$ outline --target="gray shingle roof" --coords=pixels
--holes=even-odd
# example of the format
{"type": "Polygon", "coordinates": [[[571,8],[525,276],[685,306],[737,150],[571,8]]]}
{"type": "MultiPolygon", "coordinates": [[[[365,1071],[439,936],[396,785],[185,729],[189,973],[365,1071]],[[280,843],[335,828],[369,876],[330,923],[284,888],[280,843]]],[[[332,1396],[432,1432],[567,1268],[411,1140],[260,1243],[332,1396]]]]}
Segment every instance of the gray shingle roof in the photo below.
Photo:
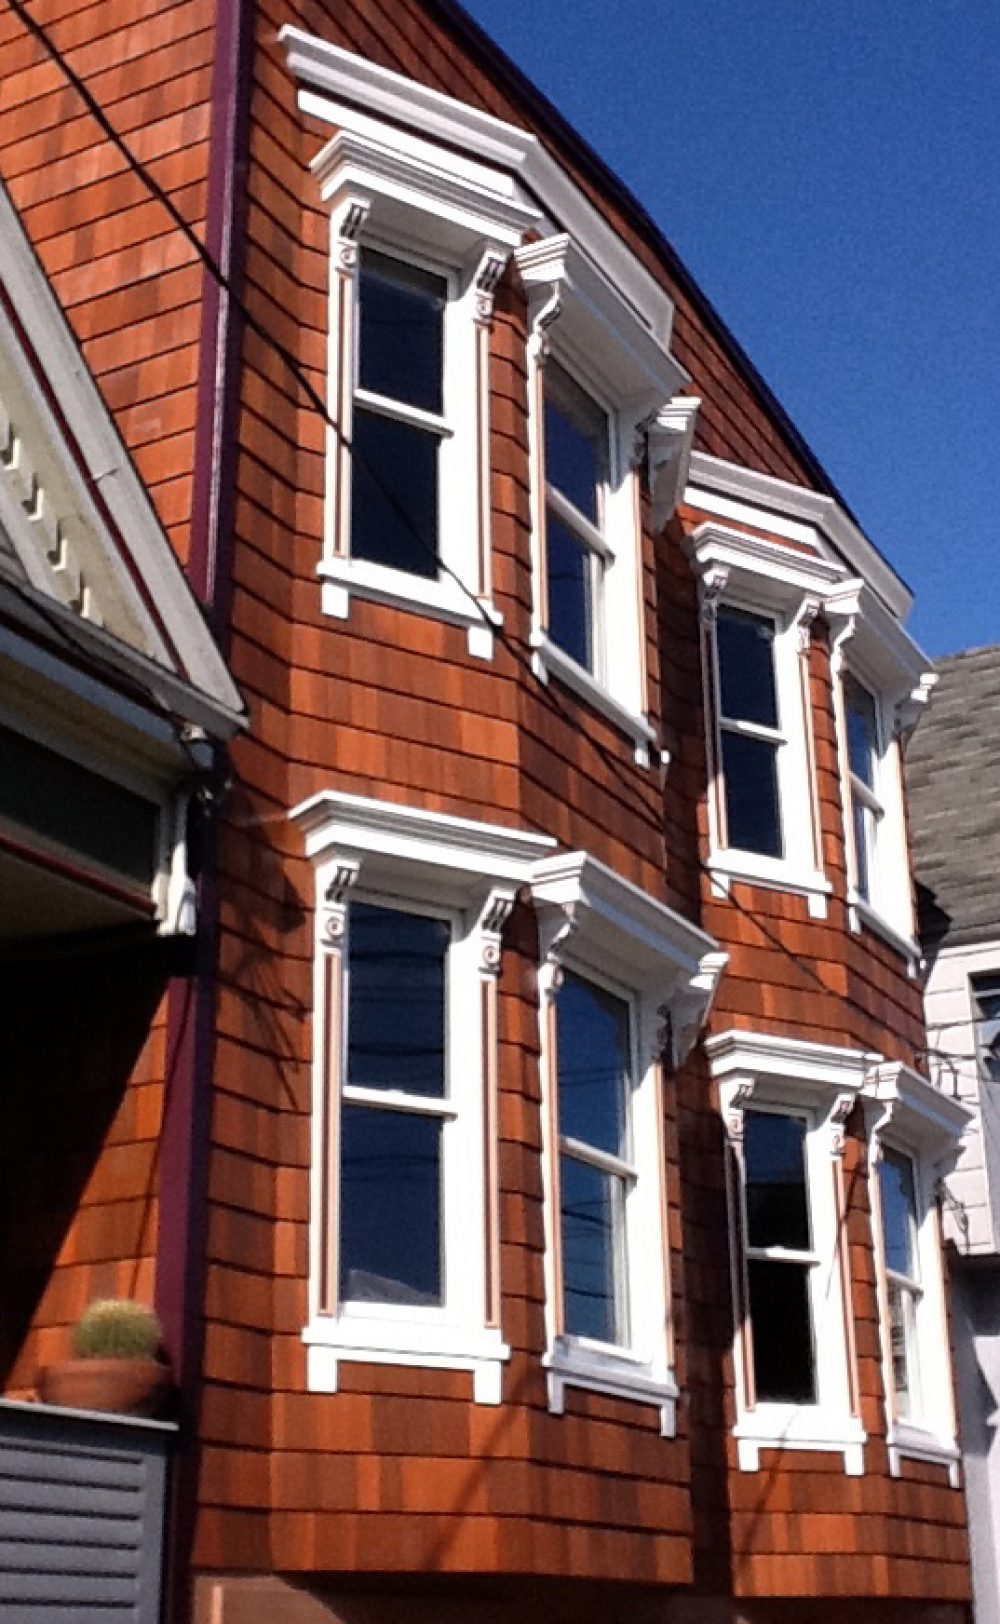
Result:
{"type": "Polygon", "coordinates": [[[906,755],[910,817],[923,937],[928,945],[955,945],[1000,937],[1000,644],[961,653],[935,662],[940,679],[911,741],[906,755]]]}

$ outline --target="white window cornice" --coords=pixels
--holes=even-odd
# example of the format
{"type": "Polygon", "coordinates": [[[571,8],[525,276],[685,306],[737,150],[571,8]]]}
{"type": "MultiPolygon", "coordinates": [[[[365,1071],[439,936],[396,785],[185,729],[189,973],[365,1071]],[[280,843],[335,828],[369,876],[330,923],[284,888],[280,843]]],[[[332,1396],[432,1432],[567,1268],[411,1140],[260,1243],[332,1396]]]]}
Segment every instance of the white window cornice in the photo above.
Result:
{"type": "MultiPolygon", "coordinates": [[[[859,1096],[870,1069],[880,1061],[882,1056],[861,1050],[826,1045],[779,1035],[732,1028],[705,1038],[704,1046],[712,1076],[733,1090],[767,1090],[784,1102],[828,1110],[839,1095],[859,1096]]],[[[749,1091],[739,1097],[745,1102],[751,1097],[749,1091]]]]}
{"type": "Polygon", "coordinates": [[[963,1102],[946,1094],[912,1068],[897,1062],[882,1062],[870,1071],[865,1084],[865,1106],[871,1134],[880,1138],[886,1136],[936,1162],[957,1153],[960,1139],[976,1115],[963,1102]]]}
{"type": "Polygon", "coordinates": [[[825,595],[823,610],[833,634],[834,665],[846,663],[879,694],[881,701],[892,709],[897,730],[908,732],[915,724],[938,679],[926,655],[866,583],[857,578],[842,582],[825,595]]]}
{"type": "Polygon", "coordinates": [[[728,957],[712,937],[592,857],[582,852],[569,852],[539,861],[532,870],[531,889],[540,924],[542,961],[560,962],[569,947],[574,962],[650,996],[669,1010],[674,1064],[679,1064],[689,1050],[712,1005],[728,957]]]}
{"type": "Polygon", "coordinates": [[[843,567],[815,553],[793,548],[711,522],[702,523],[692,534],[687,544],[693,567],[701,582],[722,596],[744,596],[791,619],[797,618],[810,600],[821,606],[833,588],[845,579],[843,567]]]}

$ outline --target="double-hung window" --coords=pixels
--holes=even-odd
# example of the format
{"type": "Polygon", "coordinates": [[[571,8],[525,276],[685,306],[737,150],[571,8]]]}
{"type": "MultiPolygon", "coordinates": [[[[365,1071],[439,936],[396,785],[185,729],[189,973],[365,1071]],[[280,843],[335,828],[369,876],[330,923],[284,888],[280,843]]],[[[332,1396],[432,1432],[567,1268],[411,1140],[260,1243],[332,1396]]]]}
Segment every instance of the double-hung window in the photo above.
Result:
{"type": "Polygon", "coordinates": [[[603,678],[605,662],[604,574],[609,554],[604,532],[611,441],[608,413],[554,360],[546,368],[544,392],[544,452],[546,500],[545,565],[546,624],[551,641],[588,673],[603,678]]]}
{"type": "Polygon", "coordinates": [[[948,1467],[952,1482],[957,1484],[959,1459],[942,1262],[942,1237],[936,1198],[937,1180],[954,1165],[962,1135],[973,1113],[964,1105],[903,1064],[883,1062],[870,1070],[865,1087],[865,1108],[869,1137],[870,1193],[878,1278],[888,1449],[891,1473],[899,1475],[904,1457],[936,1461],[948,1467]]]}
{"type": "Polygon", "coordinates": [[[885,812],[879,789],[879,768],[883,753],[878,702],[874,695],[849,672],[845,672],[843,686],[843,695],[849,780],[855,883],[858,897],[871,904],[879,894],[878,874],[879,840],[885,812]]]}
{"type": "Polygon", "coordinates": [[[454,433],[444,411],[444,319],[449,297],[449,278],[371,249],[362,249],[358,286],[358,353],[353,415],[353,469],[350,537],[350,556],[414,575],[437,579],[439,567],[439,524],[442,448],[454,433]]]}
{"type": "Polygon", "coordinates": [[[748,1109],[744,1118],[744,1191],[746,1258],[755,1393],[757,1400],[813,1405],[817,1399],[814,1317],[812,1301],[819,1279],[819,1258],[814,1248],[806,1158],[808,1123],[804,1117],[748,1109]]]}
{"type": "Polygon", "coordinates": [[[724,845],[780,859],[785,848],[779,787],[779,754],[786,740],[780,728],[779,703],[774,664],[775,624],[772,618],[726,606],[718,610],[715,641],[719,697],[717,721],[723,785],[724,845]]]}
{"type": "Polygon", "coordinates": [[[316,887],[312,1177],[309,1320],[303,1331],[310,1388],[335,1392],[343,1362],[392,1364],[471,1371],[477,1401],[498,1403],[506,1350],[501,1329],[499,1257],[497,979],[501,964],[501,933],[518,888],[530,881],[533,864],[553,846],[543,837],[331,791],[314,796],[292,813],[314,866],[316,887]]]}

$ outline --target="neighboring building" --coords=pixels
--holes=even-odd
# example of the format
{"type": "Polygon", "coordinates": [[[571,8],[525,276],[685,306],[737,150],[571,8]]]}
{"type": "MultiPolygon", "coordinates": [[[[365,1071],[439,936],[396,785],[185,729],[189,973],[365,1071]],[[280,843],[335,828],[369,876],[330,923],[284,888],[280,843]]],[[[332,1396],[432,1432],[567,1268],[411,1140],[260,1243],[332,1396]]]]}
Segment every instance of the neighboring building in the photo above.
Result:
{"type": "Polygon", "coordinates": [[[908,759],[912,838],[919,890],[921,933],[927,962],[925,1001],[931,1074],[943,1092],[961,1100],[975,1113],[963,1139],[959,1162],[947,1179],[946,1234],[955,1246],[950,1269],[977,1617],[978,1624],[1000,1621],[1000,1449],[994,1436],[1000,1393],[1000,769],[995,734],[1000,708],[1000,645],[941,659],[932,702],[914,737],[908,759]]]}
{"type": "MultiPolygon", "coordinates": [[[[146,923],[111,957],[20,963],[7,1103],[4,1275],[20,1281],[2,1376],[22,1398],[90,1295],[111,1289],[155,1297],[181,1393],[166,1564],[170,1618],[214,1624],[631,1616],[696,1624],[864,1617],[867,1624],[961,1624],[970,1588],[935,1190],[969,1114],[927,1081],[899,741],[928,693],[928,665],[903,628],[911,599],[647,215],[461,11],[443,0],[316,0],[307,7],[36,0],[31,12],[224,267],[226,294],[36,41],[4,12],[0,171],[74,342],[46,395],[55,415],[76,386],[111,436],[151,537],[129,578],[170,624],[179,667],[202,658],[213,705],[147,671],[148,690],[231,749],[200,786],[195,951],[162,950],[158,875],[147,875],[146,923]],[[197,594],[246,704],[246,723],[196,605],[197,594]]],[[[109,1565],[86,1592],[94,1607],[150,1608],[109,1565]]],[[[45,1585],[73,1586],[75,1570],[53,1532],[45,1585]]],[[[26,1583],[0,1542],[0,1600],[26,1583]]],[[[191,886],[177,856],[183,922],[193,923],[191,886]]]]}

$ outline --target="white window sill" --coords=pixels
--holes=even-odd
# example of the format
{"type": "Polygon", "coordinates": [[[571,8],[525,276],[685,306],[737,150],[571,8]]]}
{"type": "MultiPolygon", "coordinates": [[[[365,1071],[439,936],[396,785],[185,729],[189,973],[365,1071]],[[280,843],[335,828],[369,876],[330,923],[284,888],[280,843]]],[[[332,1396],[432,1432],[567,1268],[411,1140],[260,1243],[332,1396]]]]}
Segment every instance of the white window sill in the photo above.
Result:
{"type": "Polygon", "coordinates": [[[630,738],[634,746],[636,763],[649,767],[657,739],[656,732],[645,718],[631,711],[611,694],[599,681],[556,645],[543,633],[534,633],[531,640],[534,671],[541,681],[546,682],[553,676],[591,705],[630,738]]]}
{"type": "Polygon", "coordinates": [[[307,1390],[314,1392],[336,1393],[340,1363],[379,1364],[428,1369],[467,1370],[472,1373],[474,1402],[498,1406],[502,1398],[502,1367],[511,1355],[498,1330],[469,1328],[422,1319],[400,1320],[342,1314],[338,1318],[317,1316],[301,1333],[307,1348],[307,1390]]]}
{"type": "Polygon", "coordinates": [[[721,849],[710,855],[707,865],[712,874],[713,883],[721,893],[727,894],[733,879],[805,897],[810,917],[822,920],[828,916],[828,898],[832,893],[832,886],[819,871],[802,870],[785,860],[735,849],[721,849]]]}
{"type": "Polygon", "coordinates": [[[348,619],[352,596],[442,620],[467,629],[469,654],[478,658],[493,659],[494,633],[491,627],[502,628],[504,618],[489,601],[479,600],[482,613],[478,612],[466,594],[447,576],[430,579],[358,559],[327,557],[318,564],[317,573],[322,583],[321,605],[324,613],[335,618],[348,619]]]}
{"type": "Polygon", "coordinates": [[[547,1374],[549,1411],[554,1414],[564,1414],[566,1389],[571,1387],[646,1404],[660,1409],[660,1436],[674,1437],[676,1428],[676,1404],[678,1390],[670,1374],[665,1369],[657,1371],[650,1365],[610,1349],[606,1350],[561,1338],[542,1360],[547,1374]]]}
{"type": "Polygon", "coordinates": [[[826,1410],[817,1406],[765,1403],[744,1414],[734,1429],[740,1470],[752,1472],[759,1470],[761,1449],[783,1449],[842,1453],[845,1475],[863,1476],[866,1435],[858,1418],[826,1410]]]}
{"type": "Polygon", "coordinates": [[[908,976],[915,976],[922,956],[919,945],[914,939],[897,931],[870,902],[863,898],[852,888],[848,893],[849,924],[853,933],[860,934],[864,928],[871,929],[906,959],[908,976]]]}
{"type": "Polygon", "coordinates": [[[893,1477],[900,1477],[904,1457],[943,1466],[948,1469],[950,1487],[959,1487],[960,1452],[955,1441],[942,1439],[932,1432],[913,1422],[898,1420],[890,1425],[887,1441],[890,1473],[893,1477]]]}

